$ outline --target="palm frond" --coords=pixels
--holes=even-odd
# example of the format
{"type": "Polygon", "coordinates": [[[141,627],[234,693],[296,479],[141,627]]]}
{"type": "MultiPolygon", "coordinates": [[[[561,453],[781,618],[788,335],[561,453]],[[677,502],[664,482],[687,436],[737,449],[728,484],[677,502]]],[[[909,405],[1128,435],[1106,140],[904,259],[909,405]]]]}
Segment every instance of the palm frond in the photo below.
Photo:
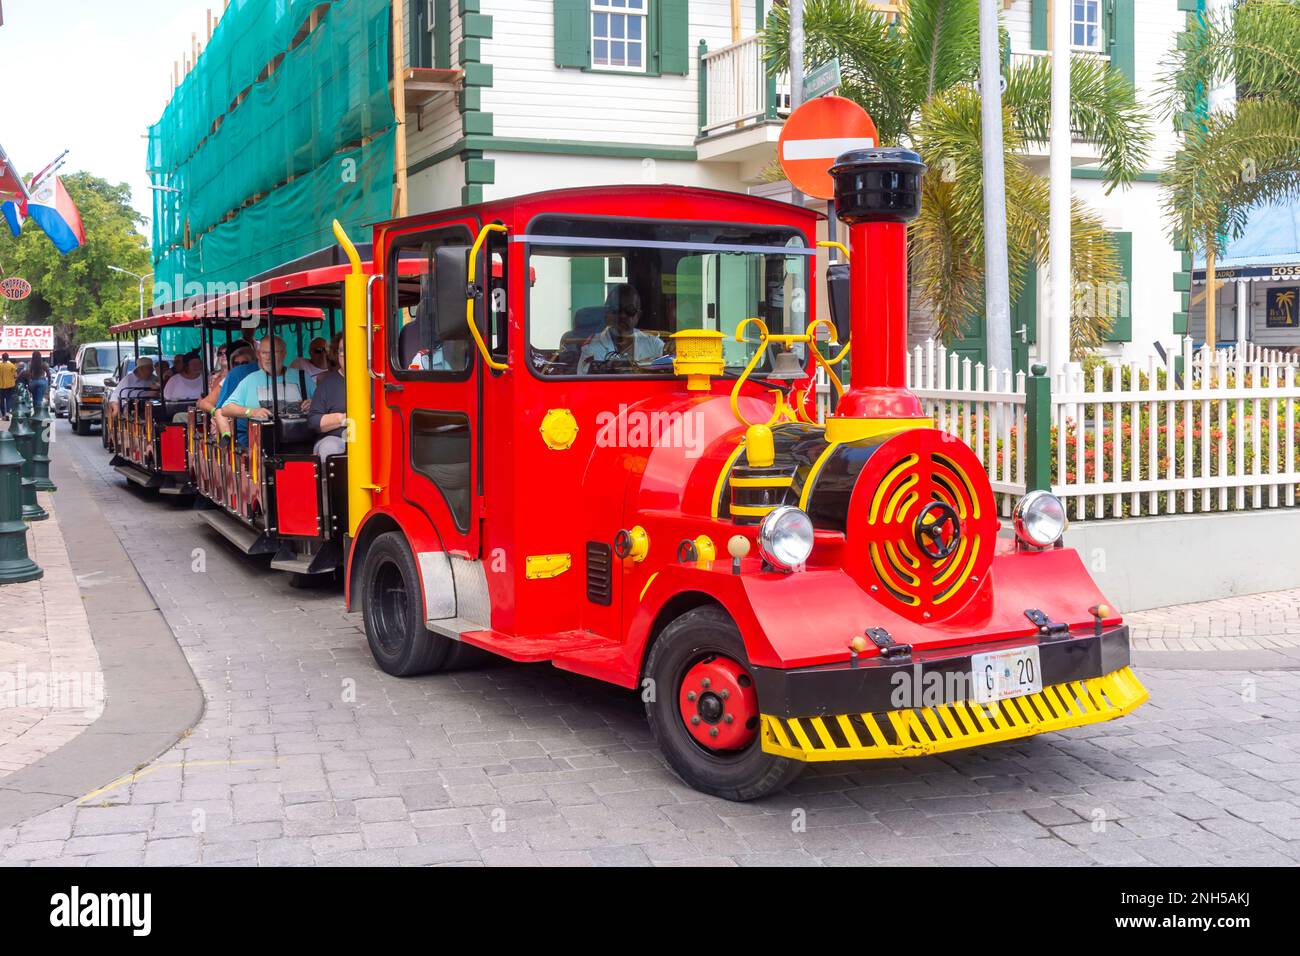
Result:
{"type": "Polygon", "coordinates": [[[1300,101],[1261,97],[1238,102],[1234,113],[1212,113],[1185,135],[1184,148],[1175,155],[1161,177],[1165,187],[1164,210],[1169,227],[1176,237],[1200,245],[1211,235],[1219,252],[1224,240],[1241,235],[1251,210],[1261,204],[1300,198],[1300,101]]]}
{"type": "MultiPolygon", "coordinates": [[[[1145,165],[1152,138],[1145,111],[1137,102],[1133,88],[1125,77],[1105,61],[1088,57],[1072,56],[1071,61],[1071,127],[1074,134],[1099,147],[1108,191],[1133,181],[1145,165]]],[[[1051,106],[1051,61],[1045,57],[1035,57],[1030,62],[1012,66],[1003,100],[1011,109],[1012,120],[1021,136],[1028,141],[1046,141],[1050,134],[1051,106]]]]}
{"type": "MultiPolygon", "coordinates": [[[[840,93],[862,105],[872,116],[882,143],[895,144],[904,139],[919,103],[913,96],[914,82],[900,82],[899,71],[902,58],[902,40],[890,21],[862,0],[806,0],[804,6],[805,64],[811,66],[826,62],[835,57],[840,59],[843,84],[840,93]]],[[[777,73],[789,70],[789,28],[788,7],[779,3],[771,11],[768,27],[763,34],[770,69],[777,73]]]]}
{"type": "Polygon", "coordinates": [[[904,6],[900,18],[903,60],[902,78],[913,83],[913,97],[919,104],[952,85],[975,80],[979,73],[979,0],[912,0],[904,6]]]}
{"type": "Polygon", "coordinates": [[[1202,99],[1207,91],[1230,79],[1235,80],[1240,100],[1259,92],[1293,100],[1300,99],[1300,5],[1292,0],[1252,0],[1248,3],[1239,3],[1231,14],[1203,14],[1191,21],[1189,31],[1182,35],[1161,76],[1165,112],[1176,115],[1202,99]]]}

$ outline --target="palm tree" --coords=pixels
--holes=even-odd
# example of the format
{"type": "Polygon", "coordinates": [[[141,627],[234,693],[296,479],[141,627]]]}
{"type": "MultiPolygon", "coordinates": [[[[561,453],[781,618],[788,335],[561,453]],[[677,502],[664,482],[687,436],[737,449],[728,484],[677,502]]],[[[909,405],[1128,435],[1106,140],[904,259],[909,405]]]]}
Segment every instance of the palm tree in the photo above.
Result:
{"type": "Polygon", "coordinates": [[[1167,109],[1177,115],[1192,114],[1192,122],[1185,124],[1183,149],[1172,158],[1162,177],[1166,188],[1165,211],[1174,235],[1189,249],[1204,249],[1207,254],[1207,291],[1215,288],[1214,260],[1229,239],[1239,237],[1254,206],[1300,198],[1300,4],[1289,0],[1249,0],[1238,5],[1232,17],[1201,17],[1184,37],[1164,78],[1167,109]],[[1206,91],[1235,78],[1237,95],[1235,108],[1206,115],[1200,108],[1206,91]]]}
{"type": "MultiPolygon", "coordinates": [[[[914,284],[921,303],[931,311],[943,337],[954,338],[983,306],[983,221],[979,65],[978,0],[906,0],[895,22],[863,0],[804,0],[805,62],[820,63],[838,56],[844,81],[839,93],[859,103],[872,115],[883,145],[905,145],[918,151],[931,171],[924,181],[922,213],[913,225],[909,250],[914,284]]],[[[1011,297],[1019,296],[1029,264],[1048,260],[1048,181],[1028,168],[1026,144],[1047,140],[1050,121],[1050,63],[1045,57],[1008,65],[1003,117],[1011,297]]],[[[1071,60],[1071,121],[1075,135],[1100,147],[1107,191],[1133,182],[1146,158],[1150,134],[1129,82],[1102,60],[1075,56],[1071,60]]],[[[1071,265],[1076,288],[1111,289],[1124,280],[1117,252],[1099,217],[1076,198],[1072,203],[1071,265]]],[[[1113,320],[1088,305],[1089,297],[1074,296],[1071,335],[1076,351],[1097,347],[1113,320]]],[[[784,5],[775,6],[765,38],[773,70],[788,70],[788,11],[784,5]]]]}

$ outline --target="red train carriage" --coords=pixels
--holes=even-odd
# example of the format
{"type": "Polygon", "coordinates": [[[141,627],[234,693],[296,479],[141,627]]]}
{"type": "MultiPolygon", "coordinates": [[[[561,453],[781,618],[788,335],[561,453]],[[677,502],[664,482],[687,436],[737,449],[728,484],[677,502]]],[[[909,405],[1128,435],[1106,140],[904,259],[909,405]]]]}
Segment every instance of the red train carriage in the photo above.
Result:
{"type": "MultiPolygon", "coordinates": [[[[111,466],[134,484],[170,495],[193,494],[186,453],[186,416],[194,401],[165,401],[158,392],[127,388],[119,394],[116,406],[108,408],[101,434],[102,443],[112,454],[111,466]]],[[[130,334],[137,345],[130,354],[139,356],[138,339],[142,332],[195,324],[196,318],[186,311],[155,315],[114,326],[109,331],[120,338],[130,334]]],[[[121,361],[119,356],[117,376],[127,376],[134,366],[134,361],[121,361]]]]}
{"type": "Polygon", "coordinates": [[[1015,535],[1001,534],[989,482],[973,452],[934,428],[904,384],[906,305],[905,225],[917,212],[923,167],[911,152],[875,150],[843,157],[836,168],[839,213],[850,229],[852,379],[824,425],[810,420],[792,379],[820,364],[840,386],[814,324],[814,212],[730,193],[662,186],[576,189],[526,196],[376,226],[370,269],[353,249],[347,288],[348,477],[347,600],[361,611],[374,659],[390,674],[410,675],[448,668],[471,646],[517,661],[538,661],[641,691],[653,730],[674,770],[702,791],[736,799],[756,798],[785,784],[809,761],[852,760],[939,752],[1110,719],[1138,707],[1147,694],[1129,669],[1128,633],[1072,551],[1061,546],[1065,512],[1050,494],[1031,493],[1016,508],[1015,535]],[[414,259],[422,275],[413,302],[398,271],[414,259]]]}

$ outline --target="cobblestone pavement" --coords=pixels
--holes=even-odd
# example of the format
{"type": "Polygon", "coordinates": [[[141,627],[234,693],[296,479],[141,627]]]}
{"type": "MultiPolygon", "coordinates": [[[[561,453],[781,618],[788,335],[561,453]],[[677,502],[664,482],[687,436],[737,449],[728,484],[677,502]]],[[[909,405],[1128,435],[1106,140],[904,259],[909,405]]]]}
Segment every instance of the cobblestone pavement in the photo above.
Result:
{"type": "Polygon", "coordinates": [[[1217,651],[1295,648],[1300,647],[1300,588],[1263,594],[1242,596],[1126,614],[1125,619],[1133,629],[1134,649],[1156,651],[1217,651]]]}
{"type": "Polygon", "coordinates": [[[37,499],[51,517],[31,524],[27,539],[29,556],[45,571],[40,580],[0,587],[0,724],[0,778],[37,761],[69,741],[97,719],[103,710],[103,685],[98,658],[58,523],[57,495],[41,492],[37,499]]]}
{"type": "Polygon", "coordinates": [[[1300,859],[1300,672],[1143,669],[1153,700],[1125,720],[942,757],[813,768],[787,793],[753,804],[732,804],[688,790],[663,767],[634,695],[543,666],[504,665],[401,681],[374,668],[362,636],[334,593],[291,589],[286,579],[233,552],[187,511],[130,490],[106,468],[97,440],[64,438],[59,451],[73,455],[175,631],[208,697],[207,712],[191,734],[136,775],[0,833],[0,861],[12,864],[780,864],[1293,864],[1300,859]]]}

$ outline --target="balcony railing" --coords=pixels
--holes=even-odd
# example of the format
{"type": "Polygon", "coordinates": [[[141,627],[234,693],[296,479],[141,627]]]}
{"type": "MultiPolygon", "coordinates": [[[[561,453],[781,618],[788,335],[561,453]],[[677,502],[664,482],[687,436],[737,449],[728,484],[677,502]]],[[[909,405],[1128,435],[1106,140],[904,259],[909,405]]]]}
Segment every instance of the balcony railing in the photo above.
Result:
{"type": "Polygon", "coordinates": [[[702,39],[699,45],[699,123],[702,136],[782,117],[789,113],[789,74],[777,77],[769,76],[761,38],[753,36],[711,51],[702,39]]]}

